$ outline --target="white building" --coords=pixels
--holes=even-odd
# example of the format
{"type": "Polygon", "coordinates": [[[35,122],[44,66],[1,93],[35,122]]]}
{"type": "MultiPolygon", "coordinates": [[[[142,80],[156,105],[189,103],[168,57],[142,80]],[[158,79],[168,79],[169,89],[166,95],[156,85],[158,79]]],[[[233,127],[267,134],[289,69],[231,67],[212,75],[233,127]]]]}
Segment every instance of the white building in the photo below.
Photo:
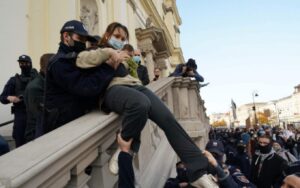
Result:
{"type": "MultiPolygon", "coordinates": [[[[265,114],[268,118],[271,125],[275,125],[300,124],[300,85],[297,85],[293,94],[289,96],[279,99],[266,102],[255,102],[256,110],[256,115],[260,112],[265,114]]],[[[254,104],[250,102],[249,104],[245,104],[237,107],[236,113],[237,115],[237,121],[235,121],[235,125],[246,125],[250,120],[250,124],[253,125],[255,121],[254,118],[254,112],[253,108],[254,104]]],[[[232,112],[230,112],[231,119],[233,119],[232,112]]]]}

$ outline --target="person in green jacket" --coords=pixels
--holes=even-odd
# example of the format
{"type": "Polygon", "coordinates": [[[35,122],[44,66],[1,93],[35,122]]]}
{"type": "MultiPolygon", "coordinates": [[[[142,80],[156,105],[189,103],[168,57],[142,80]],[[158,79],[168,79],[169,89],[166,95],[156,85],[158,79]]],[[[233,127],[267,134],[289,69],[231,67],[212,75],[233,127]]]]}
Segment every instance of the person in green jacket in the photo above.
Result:
{"type": "Polygon", "coordinates": [[[34,139],[42,135],[43,133],[41,122],[42,112],[42,108],[44,95],[44,91],[45,75],[49,59],[55,54],[48,53],[47,54],[43,54],[40,59],[40,71],[37,77],[28,84],[25,90],[24,99],[25,104],[27,113],[27,119],[25,133],[25,138],[26,142],[32,141],[34,139]]]}

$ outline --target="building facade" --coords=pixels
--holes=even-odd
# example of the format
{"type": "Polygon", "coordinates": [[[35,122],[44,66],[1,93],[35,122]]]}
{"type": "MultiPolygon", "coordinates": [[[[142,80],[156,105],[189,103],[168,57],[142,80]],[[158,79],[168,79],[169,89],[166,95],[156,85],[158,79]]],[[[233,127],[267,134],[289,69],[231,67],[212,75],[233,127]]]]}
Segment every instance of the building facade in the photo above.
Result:
{"type": "MultiPolygon", "coordinates": [[[[1,50],[2,54],[2,66],[0,80],[0,89],[2,89],[9,78],[19,71],[17,57],[22,54],[27,54],[32,57],[34,67],[39,69],[39,59],[42,54],[47,53],[55,53],[58,47],[59,39],[59,32],[62,26],[66,21],[74,19],[81,20],[92,35],[102,35],[108,25],[112,22],[119,22],[128,27],[130,38],[129,43],[142,50],[144,57],[144,63],[148,69],[150,80],[154,77],[153,71],[155,67],[161,68],[162,76],[168,76],[174,69],[177,64],[184,63],[183,55],[180,46],[180,32],[179,28],[181,21],[176,5],[176,0],[30,0],[18,1],[4,0],[0,2],[1,11],[0,11],[2,27],[5,34],[1,35],[4,44],[1,50]]],[[[11,119],[9,105],[0,105],[0,123],[11,119]]]]}
{"type": "MultiPolygon", "coordinates": [[[[290,96],[284,97],[279,99],[266,102],[255,102],[256,112],[257,119],[259,113],[264,114],[268,118],[269,124],[273,126],[278,125],[284,127],[289,124],[294,124],[300,128],[300,85],[294,86],[294,92],[290,96]]],[[[236,111],[237,119],[233,121],[235,126],[245,125],[252,126],[255,124],[255,116],[253,108],[254,104],[250,103],[248,104],[244,104],[237,107],[236,111]]],[[[229,119],[233,120],[232,110],[229,113],[224,113],[224,119],[229,119]],[[230,114],[230,118],[226,117],[226,114],[230,114]]]]}

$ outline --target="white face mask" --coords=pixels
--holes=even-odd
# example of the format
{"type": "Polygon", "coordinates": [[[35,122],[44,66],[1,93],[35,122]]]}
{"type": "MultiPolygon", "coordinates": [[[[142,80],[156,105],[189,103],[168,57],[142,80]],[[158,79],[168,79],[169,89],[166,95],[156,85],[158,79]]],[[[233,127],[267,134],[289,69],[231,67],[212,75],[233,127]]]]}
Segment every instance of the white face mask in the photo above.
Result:
{"type": "Polygon", "coordinates": [[[122,42],[118,40],[118,39],[113,36],[112,35],[108,42],[110,46],[117,50],[120,50],[124,47],[125,43],[126,42],[122,42]]]}

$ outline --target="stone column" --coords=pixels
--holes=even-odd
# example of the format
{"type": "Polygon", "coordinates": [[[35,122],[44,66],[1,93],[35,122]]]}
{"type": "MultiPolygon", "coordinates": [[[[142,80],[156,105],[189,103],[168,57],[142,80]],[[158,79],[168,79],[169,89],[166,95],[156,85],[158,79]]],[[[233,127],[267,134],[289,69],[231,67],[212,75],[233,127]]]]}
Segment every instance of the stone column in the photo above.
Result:
{"type": "Polygon", "coordinates": [[[138,47],[144,54],[144,60],[145,66],[146,66],[148,70],[149,78],[151,81],[154,77],[154,73],[153,73],[155,66],[155,61],[153,59],[156,53],[156,51],[153,46],[151,38],[146,38],[141,41],[138,42],[138,47]]]}

